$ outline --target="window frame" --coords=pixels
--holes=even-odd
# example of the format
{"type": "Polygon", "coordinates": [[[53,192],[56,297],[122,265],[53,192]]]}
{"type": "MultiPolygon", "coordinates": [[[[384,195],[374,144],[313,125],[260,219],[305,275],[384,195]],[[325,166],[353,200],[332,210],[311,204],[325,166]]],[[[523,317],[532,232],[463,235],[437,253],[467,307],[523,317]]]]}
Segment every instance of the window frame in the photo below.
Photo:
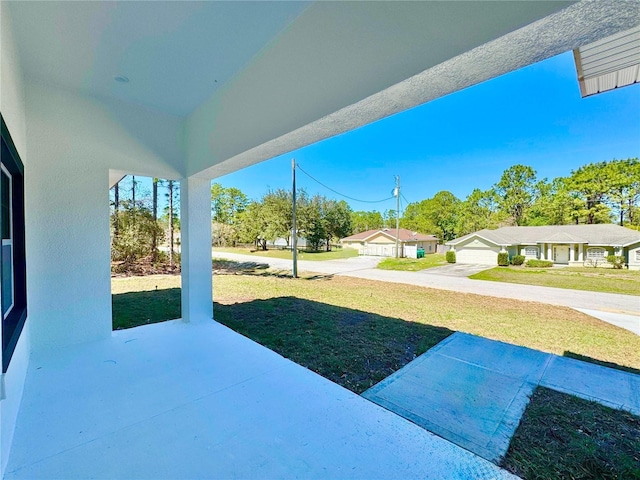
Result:
{"type": "Polygon", "coordinates": [[[25,232],[24,197],[24,166],[2,115],[0,113],[1,146],[2,150],[1,165],[11,179],[10,211],[12,246],[12,270],[13,306],[2,319],[2,372],[6,373],[24,326],[27,316],[26,267],[25,232]]]}
{"type": "Polygon", "coordinates": [[[539,251],[538,247],[534,246],[525,246],[524,249],[524,256],[527,257],[538,257],[539,251]],[[528,250],[531,250],[535,252],[532,254],[528,253],[528,250]]]}

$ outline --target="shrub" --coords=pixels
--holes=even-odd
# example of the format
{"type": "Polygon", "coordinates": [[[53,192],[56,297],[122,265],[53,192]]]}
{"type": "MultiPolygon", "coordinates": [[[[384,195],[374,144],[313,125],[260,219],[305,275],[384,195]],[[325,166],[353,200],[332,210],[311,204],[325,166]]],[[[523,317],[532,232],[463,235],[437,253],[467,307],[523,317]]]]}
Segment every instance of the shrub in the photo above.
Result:
{"type": "Polygon", "coordinates": [[[611,264],[614,269],[622,269],[624,265],[624,260],[625,260],[623,256],[608,255],[607,258],[607,262],[611,264]]]}
{"type": "Polygon", "coordinates": [[[511,263],[514,265],[519,266],[523,264],[525,260],[525,256],[521,255],[516,255],[512,258],[511,263]]]}
{"type": "Polygon", "coordinates": [[[450,263],[456,263],[456,254],[454,250],[450,250],[446,252],[446,256],[445,257],[447,262],[450,263]]]}
{"type": "Polygon", "coordinates": [[[525,265],[528,267],[547,268],[554,266],[552,261],[544,260],[531,259],[527,261],[525,265]]]}
{"type": "Polygon", "coordinates": [[[509,264],[509,254],[506,252],[500,252],[499,254],[498,252],[498,257],[497,262],[499,266],[508,266],[509,264]]]}

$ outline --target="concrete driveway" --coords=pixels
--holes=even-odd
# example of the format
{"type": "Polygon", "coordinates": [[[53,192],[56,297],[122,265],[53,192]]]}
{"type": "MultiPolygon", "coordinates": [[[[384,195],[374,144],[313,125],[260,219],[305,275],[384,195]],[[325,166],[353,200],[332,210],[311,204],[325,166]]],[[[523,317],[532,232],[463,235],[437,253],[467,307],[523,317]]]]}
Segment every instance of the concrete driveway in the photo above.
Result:
{"type": "Polygon", "coordinates": [[[436,267],[420,271],[419,273],[451,276],[458,277],[468,277],[476,273],[496,267],[493,265],[482,265],[460,264],[450,264],[436,267]]]}

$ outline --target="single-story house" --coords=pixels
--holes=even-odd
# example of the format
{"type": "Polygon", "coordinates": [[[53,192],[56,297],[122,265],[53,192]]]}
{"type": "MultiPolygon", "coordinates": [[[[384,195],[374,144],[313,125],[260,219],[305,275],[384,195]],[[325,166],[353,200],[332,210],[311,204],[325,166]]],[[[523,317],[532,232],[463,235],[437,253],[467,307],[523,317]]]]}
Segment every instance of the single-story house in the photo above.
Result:
{"type": "Polygon", "coordinates": [[[425,254],[436,253],[437,237],[420,233],[406,229],[401,228],[397,230],[395,229],[383,228],[385,229],[375,229],[362,232],[341,239],[340,242],[344,247],[358,249],[359,255],[366,255],[390,257],[395,256],[396,252],[396,232],[398,232],[398,241],[400,248],[400,257],[413,256],[412,251],[419,249],[423,249],[425,254]]]}
{"type": "Polygon", "coordinates": [[[612,224],[596,224],[592,225],[573,225],[504,227],[493,230],[485,229],[469,234],[446,243],[456,254],[456,263],[496,265],[498,252],[508,252],[510,257],[521,254],[527,259],[536,259],[551,260],[556,264],[575,265],[573,266],[606,264],[606,258],[610,255],[623,256],[628,267],[635,270],[640,269],[640,232],[624,227],[612,224]]]}

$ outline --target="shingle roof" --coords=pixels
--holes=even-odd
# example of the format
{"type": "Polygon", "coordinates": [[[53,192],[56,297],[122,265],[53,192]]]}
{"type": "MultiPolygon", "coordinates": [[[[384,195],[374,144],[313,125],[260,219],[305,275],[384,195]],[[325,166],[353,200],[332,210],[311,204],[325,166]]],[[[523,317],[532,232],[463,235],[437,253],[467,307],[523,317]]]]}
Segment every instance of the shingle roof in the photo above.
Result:
{"type": "Polygon", "coordinates": [[[583,243],[593,245],[617,245],[626,246],[640,241],[640,232],[614,224],[596,224],[592,225],[571,225],[504,227],[493,230],[484,229],[448,242],[447,245],[456,245],[474,236],[479,236],[497,245],[515,245],[545,243],[583,243]]]}
{"type": "MultiPolygon", "coordinates": [[[[392,238],[396,238],[396,229],[386,229],[375,229],[362,232],[341,239],[341,241],[355,241],[359,240],[362,241],[376,234],[381,233],[385,234],[392,238]]],[[[400,241],[406,242],[409,241],[437,241],[437,237],[416,232],[406,229],[400,228],[398,237],[400,241]]]]}

